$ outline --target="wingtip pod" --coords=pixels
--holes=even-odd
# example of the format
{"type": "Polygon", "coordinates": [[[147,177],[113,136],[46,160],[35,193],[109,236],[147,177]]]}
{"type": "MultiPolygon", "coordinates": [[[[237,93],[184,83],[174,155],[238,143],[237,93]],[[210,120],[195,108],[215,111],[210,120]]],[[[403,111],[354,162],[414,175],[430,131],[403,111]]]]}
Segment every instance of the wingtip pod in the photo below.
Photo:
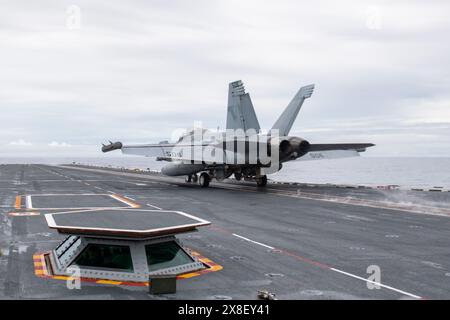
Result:
{"type": "Polygon", "coordinates": [[[110,141],[110,145],[109,143],[108,145],[102,144],[102,152],[106,153],[109,152],[116,150],[122,149],[123,145],[121,142],[116,142],[114,143],[110,141]]]}

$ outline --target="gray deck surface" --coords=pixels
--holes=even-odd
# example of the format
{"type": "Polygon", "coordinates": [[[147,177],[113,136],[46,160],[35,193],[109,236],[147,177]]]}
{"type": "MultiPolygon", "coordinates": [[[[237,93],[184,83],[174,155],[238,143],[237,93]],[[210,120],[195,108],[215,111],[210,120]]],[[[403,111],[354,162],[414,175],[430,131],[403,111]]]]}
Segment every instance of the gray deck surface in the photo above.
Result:
{"type": "Polygon", "coordinates": [[[183,178],[169,178],[154,174],[133,174],[116,171],[79,169],[39,165],[1,165],[0,170],[0,299],[153,299],[144,288],[99,285],[83,283],[81,290],[68,290],[64,281],[45,279],[35,277],[32,258],[33,254],[54,248],[64,236],[48,228],[43,214],[55,211],[37,210],[42,215],[21,217],[9,216],[14,209],[16,195],[59,193],[80,194],[103,194],[111,192],[132,198],[144,208],[183,211],[212,222],[212,227],[200,228],[199,232],[179,236],[185,245],[223,266],[223,270],[193,278],[179,281],[177,294],[157,298],[162,299],[212,299],[217,298],[254,299],[258,290],[267,289],[277,294],[278,299],[412,299],[419,297],[430,299],[450,299],[450,193],[416,192],[273,185],[264,190],[247,183],[212,183],[209,189],[183,183],[183,178]],[[364,280],[368,277],[367,268],[372,265],[380,266],[383,288],[370,290],[364,280]],[[390,208],[395,204],[401,208],[390,208]]]}

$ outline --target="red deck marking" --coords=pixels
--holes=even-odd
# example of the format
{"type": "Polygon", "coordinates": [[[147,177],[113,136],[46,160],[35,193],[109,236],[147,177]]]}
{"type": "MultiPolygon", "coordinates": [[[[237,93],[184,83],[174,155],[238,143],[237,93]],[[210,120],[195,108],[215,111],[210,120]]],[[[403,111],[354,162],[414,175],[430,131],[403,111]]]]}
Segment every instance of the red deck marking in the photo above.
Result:
{"type": "Polygon", "coordinates": [[[286,255],[297,259],[306,263],[311,264],[318,267],[325,269],[331,269],[331,267],[327,265],[321,263],[307,258],[301,256],[290,252],[285,250],[281,250],[281,254],[282,253],[286,255]]]}

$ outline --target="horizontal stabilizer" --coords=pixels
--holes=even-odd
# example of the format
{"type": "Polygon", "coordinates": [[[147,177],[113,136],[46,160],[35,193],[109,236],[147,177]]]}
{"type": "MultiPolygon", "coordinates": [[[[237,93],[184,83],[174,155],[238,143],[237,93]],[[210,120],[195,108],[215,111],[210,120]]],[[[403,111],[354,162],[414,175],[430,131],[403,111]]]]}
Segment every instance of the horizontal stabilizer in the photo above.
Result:
{"type": "Polygon", "coordinates": [[[301,161],[323,160],[328,159],[337,159],[355,157],[359,157],[359,153],[355,150],[351,149],[349,150],[334,150],[315,152],[310,152],[296,160],[301,161]]]}
{"type": "Polygon", "coordinates": [[[335,159],[353,157],[358,157],[360,152],[364,152],[368,148],[374,146],[374,144],[368,143],[359,143],[341,144],[310,144],[308,149],[308,153],[302,157],[297,160],[304,161],[314,160],[331,159],[335,159]]]}
{"type": "Polygon", "coordinates": [[[375,146],[374,144],[370,143],[353,143],[349,144],[310,144],[309,147],[308,151],[311,152],[327,151],[344,150],[354,150],[358,152],[364,152],[367,148],[375,146]]]}

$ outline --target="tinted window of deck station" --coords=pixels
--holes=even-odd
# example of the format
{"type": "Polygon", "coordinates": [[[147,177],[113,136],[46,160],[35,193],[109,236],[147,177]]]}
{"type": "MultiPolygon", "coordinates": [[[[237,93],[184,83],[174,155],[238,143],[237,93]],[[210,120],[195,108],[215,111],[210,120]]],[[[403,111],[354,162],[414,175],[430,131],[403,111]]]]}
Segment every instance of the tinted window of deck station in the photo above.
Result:
{"type": "Polygon", "coordinates": [[[94,244],[89,244],[83,251],[76,260],[74,264],[80,266],[89,267],[93,267],[109,269],[116,269],[128,271],[133,271],[133,267],[130,249],[129,246],[110,245],[94,244]]]}
{"type": "Polygon", "coordinates": [[[147,245],[145,247],[146,254],[149,270],[151,272],[160,269],[164,269],[186,264],[192,263],[193,261],[184,251],[184,250],[173,241],[169,242],[147,245]]]}

